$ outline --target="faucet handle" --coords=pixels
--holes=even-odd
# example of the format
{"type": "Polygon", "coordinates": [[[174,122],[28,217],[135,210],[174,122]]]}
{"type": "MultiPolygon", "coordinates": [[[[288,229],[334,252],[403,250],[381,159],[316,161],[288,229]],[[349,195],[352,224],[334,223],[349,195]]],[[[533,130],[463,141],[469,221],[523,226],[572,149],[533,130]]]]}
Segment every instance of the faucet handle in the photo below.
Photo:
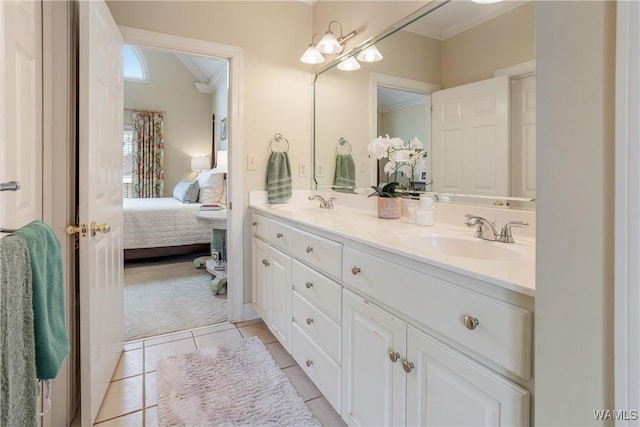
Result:
{"type": "Polygon", "coordinates": [[[336,200],[336,197],[329,197],[325,202],[325,204],[326,208],[331,209],[333,209],[334,208],[333,203],[334,200],[336,200]]]}
{"type": "Polygon", "coordinates": [[[511,227],[515,226],[518,227],[526,227],[530,224],[526,221],[509,221],[502,227],[500,235],[498,239],[500,242],[509,243],[515,243],[512,235],[511,227]]]}

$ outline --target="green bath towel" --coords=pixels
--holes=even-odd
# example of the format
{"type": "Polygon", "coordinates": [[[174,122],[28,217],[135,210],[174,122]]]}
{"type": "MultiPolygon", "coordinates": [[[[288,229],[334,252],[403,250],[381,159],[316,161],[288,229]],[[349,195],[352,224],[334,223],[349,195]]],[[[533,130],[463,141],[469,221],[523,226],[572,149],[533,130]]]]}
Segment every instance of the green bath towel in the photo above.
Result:
{"type": "Polygon", "coordinates": [[[287,152],[272,152],[269,159],[266,182],[268,199],[269,203],[275,203],[284,202],[290,199],[292,195],[292,187],[291,168],[287,152]]]}
{"type": "Polygon", "coordinates": [[[352,193],[354,192],[356,180],[355,171],[355,164],[351,154],[338,154],[336,157],[336,163],[334,179],[334,190],[339,192],[352,193]]]}
{"type": "Polygon", "coordinates": [[[7,236],[0,239],[0,426],[38,426],[37,409],[37,389],[35,348],[34,339],[34,318],[33,314],[31,269],[27,244],[23,238],[18,236],[7,236]]]}
{"type": "Polygon", "coordinates": [[[54,379],[69,352],[69,342],[65,324],[64,290],[63,285],[62,262],[62,256],[60,244],[50,227],[41,221],[34,221],[14,233],[27,241],[31,261],[35,341],[37,378],[42,379],[54,379]]]}

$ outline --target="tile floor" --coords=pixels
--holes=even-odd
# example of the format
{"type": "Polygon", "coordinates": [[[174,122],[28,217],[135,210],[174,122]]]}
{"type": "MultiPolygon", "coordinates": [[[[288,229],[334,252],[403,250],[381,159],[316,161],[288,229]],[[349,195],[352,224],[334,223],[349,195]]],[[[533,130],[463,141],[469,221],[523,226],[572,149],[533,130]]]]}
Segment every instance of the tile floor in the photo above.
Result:
{"type": "Polygon", "coordinates": [[[257,335],[263,341],[277,363],[290,380],[294,387],[315,415],[324,426],[345,426],[344,422],[302,370],[271,333],[260,319],[236,324],[226,323],[127,343],[119,362],[96,420],[95,427],[121,426],[134,427],[157,426],[156,377],[156,366],[157,360],[175,355],[187,353],[200,349],[257,335]]]}

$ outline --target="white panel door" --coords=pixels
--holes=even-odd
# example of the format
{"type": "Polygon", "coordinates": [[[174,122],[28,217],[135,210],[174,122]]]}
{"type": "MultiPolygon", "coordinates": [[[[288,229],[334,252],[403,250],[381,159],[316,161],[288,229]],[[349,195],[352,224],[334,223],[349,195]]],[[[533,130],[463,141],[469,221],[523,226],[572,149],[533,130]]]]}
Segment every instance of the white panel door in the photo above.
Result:
{"type": "Polygon", "coordinates": [[[530,426],[529,392],[423,333],[409,326],[407,334],[407,359],[414,364],[413,370],[407,374],[407,425],[436,426],[530,426]]]}
{"type": "Polygon", "coordinates": [[[122,38],[105,3],[101,1],[80,1],[79,6],[79,157],[79,221],[90,229],[79,238],[80,273],[80,339],[82,411],[82,425],[91,425],[94,421],[118,360],[124,342],[122,215],[122,117],[123,111],[122,38]],[[110,231],[92,233],[91,223],[110,225],[110,231]]]}
{"type": "Polygon", "coordinates": [[[349,425],[370,426],[393,426],[405,425],[405,410],[406,376],[402,367],[406,346],[406,323],[378,308],[347,290],[343,290],[343,303],[342,357],[343,365],[342,388],[342,417],[349,425]],[[390,358],[393,353],[395,362],[390,358]]]}
{"type": "Polygon", "coordinates": [[[292,315],[291,300],[292,296],[291,267],[291,258],[273,247],[269,248],[270,262],[270,275],[269,279],[270,285],[270,311],[268,315],[268,324],[270,329],[286,350],[291,353],[291,333],[292,315]]]}
{"type": "Polygon", "coordinates": [[[433,191],[446,192],[492,196],[507,196],[510,190],[509,105],[509,79],[506,75],[432,93],[433,110],[432,115],[432,149],[433,191]]]}
{"type": "Polygon", "coordinates": [[[42,3],[38,1],[0,1],[0,183],[18,181],[22,187],[17,191],[5,191],[0,194],[0,228],[19,228],[36,219],[42,219],[42,37],[42,3]]]}
{"type": "Polygon", "coordinates": [[[512,160],[512,196],[519,197],[535,198],[536,182],[536,158],[535,154],[536,148],[536,84],[535,75],[513,80],[511,87],[511,138],[512,160]]]}

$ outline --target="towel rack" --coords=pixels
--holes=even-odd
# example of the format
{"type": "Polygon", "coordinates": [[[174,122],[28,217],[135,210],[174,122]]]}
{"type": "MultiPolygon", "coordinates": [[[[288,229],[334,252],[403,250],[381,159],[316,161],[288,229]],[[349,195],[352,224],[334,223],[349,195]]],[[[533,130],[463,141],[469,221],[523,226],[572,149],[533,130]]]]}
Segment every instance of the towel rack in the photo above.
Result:
{"type": "Polygon", "coordinates": [[[345,144],[347,145],[349,150],[346,154],[351,154],[352,152],[352,148],[351,144],[345,139],[346,138],[340,137],[338,141],[338,145],[336,147],[336,154],[338,154],[338,146],[344,146],[345,144]]]}
{"type": "Polygon", "coordinates": [[[276,133],[272,139],[269,144],[269,149],[272,153],[274,151],[273,148],[273,143],[276,142],[283,142],[283,140],[286,144],[286,150],[284,150],[284,152],[288,152],[290,147],[288,140],[283,136],[279,133],[276,133]]]}
{"type": "Polygon", "coordinates": [[[21,186],[19,182],[17,181],[8,181],[10,182],[2,183],[0,185],[0,191],[17,191],[19,190],[21,186]]]}
{"type": "Polygon", "coordinates": [[[17,231],[17,229],[8,229],[0,227],[0,233],[13,233],[17,231]]]}

